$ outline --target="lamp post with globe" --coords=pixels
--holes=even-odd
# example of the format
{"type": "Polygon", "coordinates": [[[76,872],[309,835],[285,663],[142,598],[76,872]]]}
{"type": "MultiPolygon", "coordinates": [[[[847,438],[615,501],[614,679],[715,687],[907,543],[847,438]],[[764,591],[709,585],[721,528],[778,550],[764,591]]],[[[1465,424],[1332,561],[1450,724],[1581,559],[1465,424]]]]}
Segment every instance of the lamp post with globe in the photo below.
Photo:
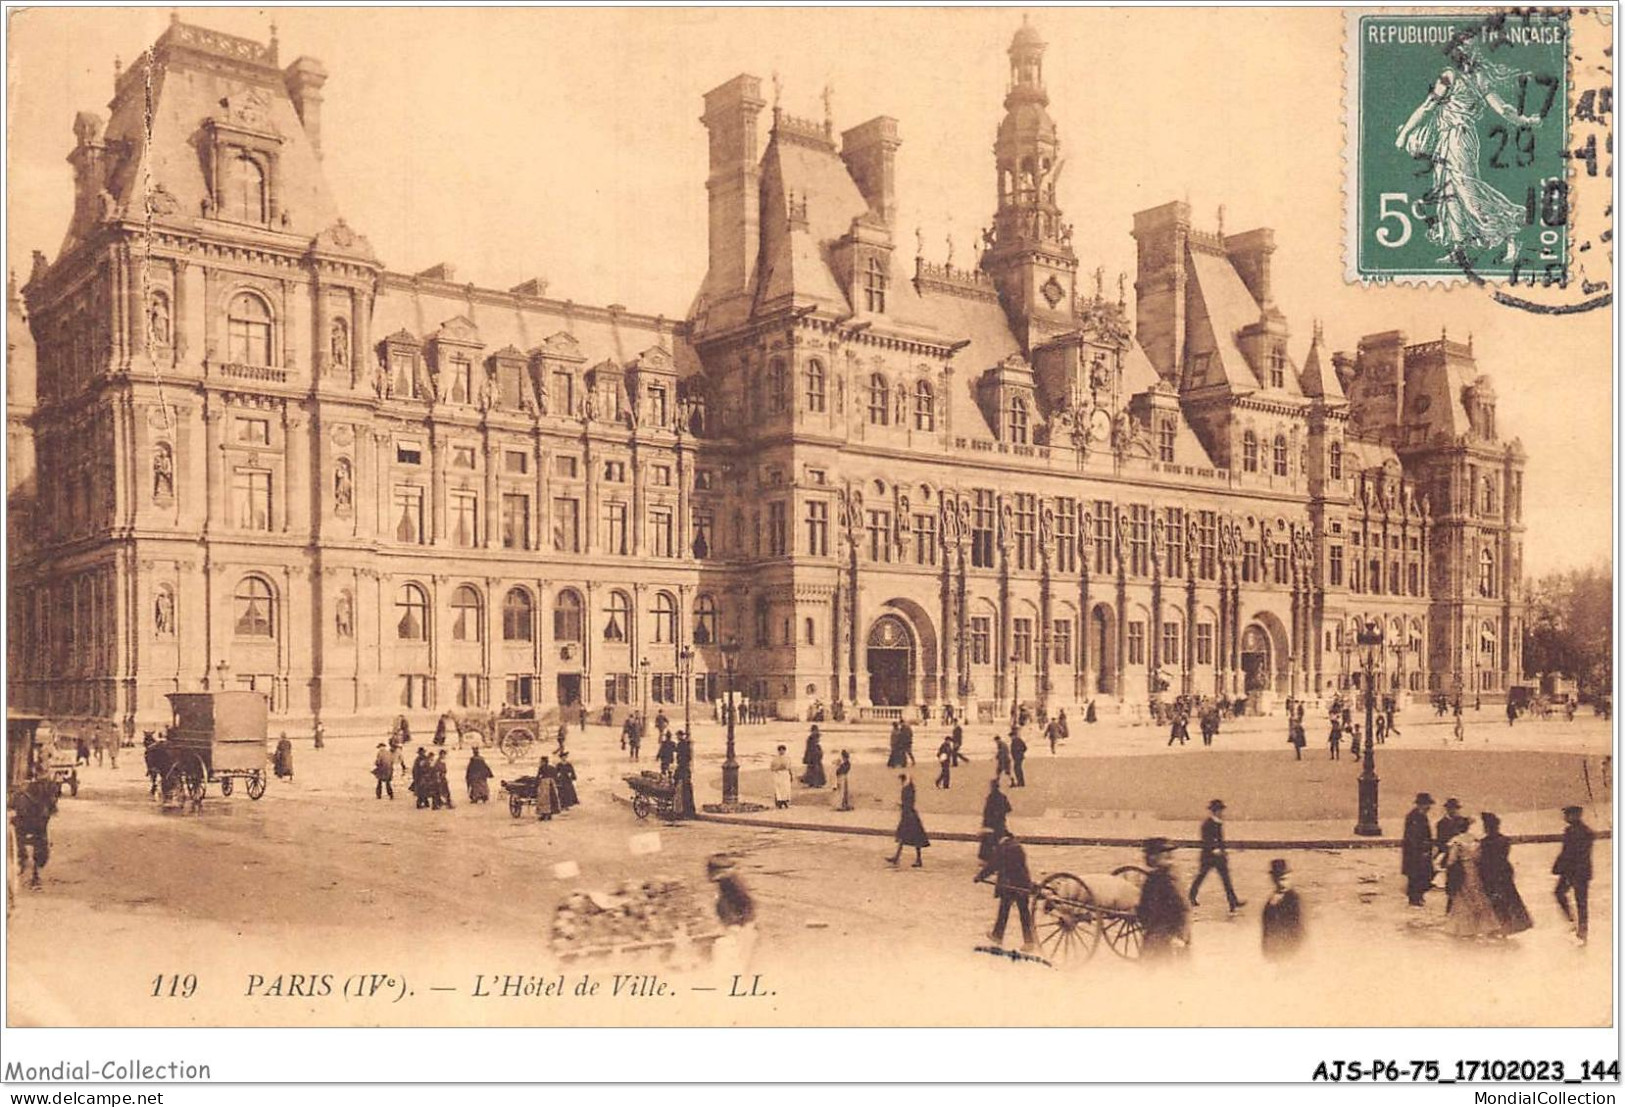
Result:
{"type": "Polygon", "coordinates": [[[1363,673],[1362,686],[1365,702],[1365,735],[1362,770],[1358,780],[1358,821],[1353,833],[1363,837],[1378,837],[1382,832],[1379,823],[1379,779],[1375,772],[1374,751],[1375,674],[1384,646],[1383,632],[1375,621],[1368,621],[1356,637],[1356,645],[1360,655],[1363,673]]]}
{"type": "Polygon", "coordinates": [[[723,807],[739,804],[739,766],[736,758],[735,741],[735,720],[734,681],[738,655],[740,647],[735,639],[730,637],[720,648],[723,655],[726,678],[727,707],[726,712],[726,749],[722,772],[723,807]]]}

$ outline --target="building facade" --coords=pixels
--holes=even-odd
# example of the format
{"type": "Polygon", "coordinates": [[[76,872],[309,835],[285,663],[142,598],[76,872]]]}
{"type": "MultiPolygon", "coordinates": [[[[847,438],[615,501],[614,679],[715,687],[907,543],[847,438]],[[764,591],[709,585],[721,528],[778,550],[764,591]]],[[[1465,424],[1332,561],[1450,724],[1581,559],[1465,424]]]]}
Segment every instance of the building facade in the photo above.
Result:
{"type": "Polygon", "coordinates": [[[1134,302],[1089,262],[1102,228],[1073,229],[1056,201],[1062,155],[1043,82],[1044,41],[1027,25],[1016,34],[992,166],[998,205],[975,259],[905,260],[894,179],[900,127],[884,116],[845,131],[768,108],[756,78],[741,75],[703,97],[710,156],[708,268],[686,321],[557,299],[539,279],[502,292],[457,282],[449,264],[411,275],[389,271],[335,207],[321,172],[321,63],[177,21],[116,83],[109,119],[82,112],[74,122],[75,215],[54,261],[41,254],[10,310],[33,338],[8,352],[8,401],[12,703],[129,735],[168,720],[167,691],[239,686],[266,692],[278,725],[361,732],[403,713],[422,726],[442,713],[715,700],[732,641],[740,690],[796,718],[816,700],[881,717],[946,703],[997,714],[1012,704],[1130,706],[1181,693],[1248,696],[1258,710],[1347,688],[1357,668],[1352,629],[1374,619],[1385,629],[1384,689],[1499,694],[1519,674],[1523,451],[1497,435],[1494,390],[1468,344],[1368,335],[1351,355],[1328,351],[1317,325],[1301,359],[1271,293],[1272,232],[1200,229],[1180,202],[1136,214],[1134,302]]]}

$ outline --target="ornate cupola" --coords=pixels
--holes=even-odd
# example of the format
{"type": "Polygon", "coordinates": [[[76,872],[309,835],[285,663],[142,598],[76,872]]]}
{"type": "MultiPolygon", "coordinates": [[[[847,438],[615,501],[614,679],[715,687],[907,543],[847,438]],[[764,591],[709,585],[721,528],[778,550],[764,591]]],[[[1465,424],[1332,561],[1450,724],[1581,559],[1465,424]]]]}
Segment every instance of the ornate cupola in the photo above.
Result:
{"type": "Polygon", "coordinates": [[[1048,338],[1071,329],[1074,310],[1077,259],[1071,247],[1071,227],[1063,223],[1055,189],[1062,168],[1057,129],[1047,110],[1049,100],[1043,81],[1042,62],[1046,45],[1034,27],[1024,22],[1009,47],[1010,85],[1004,101],[1005,113],[994,142],[999,203],[982,264],[995,283],[1012,326],[1028,352],[1048,338]]]}

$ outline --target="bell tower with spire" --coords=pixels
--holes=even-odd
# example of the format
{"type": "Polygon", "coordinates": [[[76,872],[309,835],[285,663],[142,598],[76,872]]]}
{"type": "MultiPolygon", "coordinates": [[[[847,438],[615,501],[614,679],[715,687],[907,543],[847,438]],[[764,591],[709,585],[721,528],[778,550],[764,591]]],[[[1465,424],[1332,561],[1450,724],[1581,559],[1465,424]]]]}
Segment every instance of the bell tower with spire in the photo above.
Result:
{"type": "Polygon", "coordinates": [[[1049,338],[1074,328],[1077,258],[1071,247],[1071,227],[1063,223],[1055,189],[1062,167],[1056,126],[1046,110],[1049,100],[1043,81],[1043,57],[1046,45],[1038,31],[1024,20],[1009,46],[1010,82],[995,146],[999,206],[981,265],[994,281],[1010,323],[1028,353],[1049,338]]]}

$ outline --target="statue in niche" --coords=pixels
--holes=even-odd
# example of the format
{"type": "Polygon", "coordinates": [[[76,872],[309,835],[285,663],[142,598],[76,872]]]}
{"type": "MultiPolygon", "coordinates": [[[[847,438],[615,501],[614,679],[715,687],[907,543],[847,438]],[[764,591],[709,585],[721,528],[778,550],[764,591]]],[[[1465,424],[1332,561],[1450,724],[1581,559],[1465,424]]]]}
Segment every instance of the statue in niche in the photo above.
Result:
{"type": "Polygon", "coordinates": [[[173,457],[171,447],[166,443],[160,443],[154,448],[153,461],[153,500],[161,501],[171,499],[174,493],[173,457]]]}
{"type": "Polygon", "coordinates": [[[335,318],[332,323],[330,335],[330,358],[334,369],[341,369],[348,366],[350,354],[350,333],[347,321],[342,318],[335,318]]]}
{"type": "Polygon", "coordinates": [[[166,637],[175,633],[175,606],[174,595],[166,585],[158,589],[154,603],[154,624],[157,635],[166,637]]]}
{"type": "Polygon", "coordinates": [[[162,292],[155,292],[151,298],[149,313],[149,342],[156,347],[168,347],[171,341],[171,326],[169,302],[167,296],[162,292]]]}
{"type": "Polygon", "coordinates": [[[349,460],[341,458],[336,465],[334,479],[334,501],[335,513],[341,516],[348,516],[352,508],[353,500],[353,484],[352,467],[349,460]]]}
{"type": "Polygon", "coordinates": [[[346,590],[339,594],[335,609],[335,630],[340,639],[349,639],[353,637],[353,601],[350,592],[346,590]]]}

